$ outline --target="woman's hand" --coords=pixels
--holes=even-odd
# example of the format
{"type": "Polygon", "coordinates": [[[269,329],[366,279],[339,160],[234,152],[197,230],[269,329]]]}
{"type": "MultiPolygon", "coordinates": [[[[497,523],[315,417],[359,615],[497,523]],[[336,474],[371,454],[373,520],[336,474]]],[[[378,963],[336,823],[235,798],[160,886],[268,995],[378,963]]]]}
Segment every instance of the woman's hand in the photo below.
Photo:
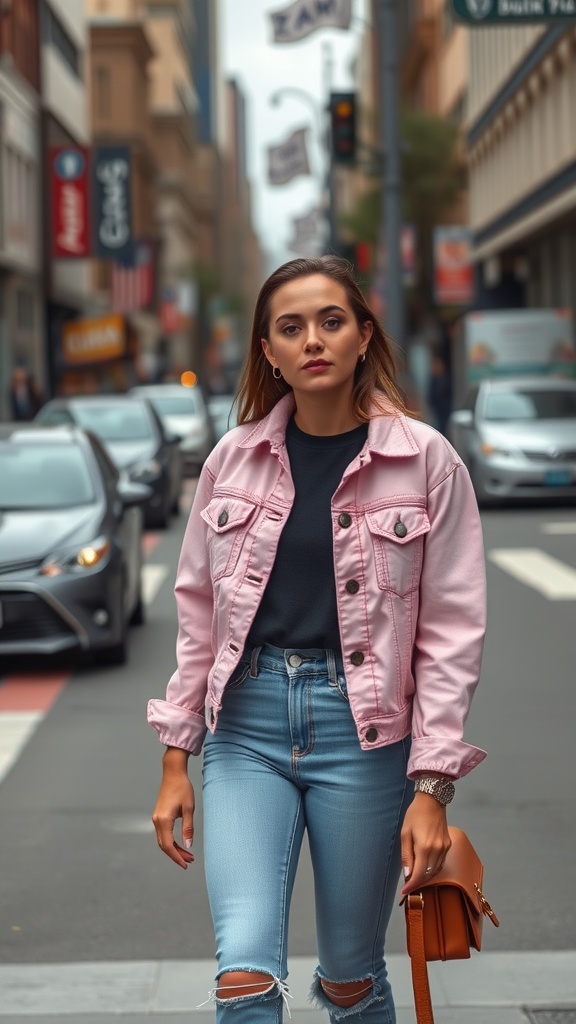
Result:
{"type": "Polygon", "coordinates": [[[174,862],[185,870],[195,858],[190,851],[194,834],[193,817],[195,805],[194,792],[187,771],[187,752],[170,747],[164,756],[163,765],[163,778],[152,818],[159,846],[174,862]],[[175,821],[182,818],[181,834],[183,846],[178,845],[174,836],[175,821]]]}
{"type": "Polygon", "coordinates": [[[403,895],[432,878],[442,868],[447,853],[451,845],[446,820],[446,808],[437,801],[433,795],[417,791],[406,813],[401,834],[401,852],[405,883],[401,891],[403,895]],[[426,868],[432,868],[427,873],[426,868]]]}

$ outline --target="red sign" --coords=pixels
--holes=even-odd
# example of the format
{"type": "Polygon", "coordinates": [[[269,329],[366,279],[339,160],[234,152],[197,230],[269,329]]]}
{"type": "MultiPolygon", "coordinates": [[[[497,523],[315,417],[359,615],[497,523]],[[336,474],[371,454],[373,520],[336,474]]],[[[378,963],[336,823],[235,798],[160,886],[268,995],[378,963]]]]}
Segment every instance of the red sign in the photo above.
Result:
{"type": "Polygon", "coordinates": [[[82,147],[70,146],[50,149],[50,163],[52,198],[52,224],[53,238],[52,251],[54,258],[84,258],[90,255],[89,218],[89,195],[88,150],[82,147]]]}
{"type": "Polygon", "coordinates": [[[447,226],[434,229],[435,300],[438,305],[471,305],[474,300],[474,268],[471,256],[471,233],[466,227],[456,226],[447,226]]]}

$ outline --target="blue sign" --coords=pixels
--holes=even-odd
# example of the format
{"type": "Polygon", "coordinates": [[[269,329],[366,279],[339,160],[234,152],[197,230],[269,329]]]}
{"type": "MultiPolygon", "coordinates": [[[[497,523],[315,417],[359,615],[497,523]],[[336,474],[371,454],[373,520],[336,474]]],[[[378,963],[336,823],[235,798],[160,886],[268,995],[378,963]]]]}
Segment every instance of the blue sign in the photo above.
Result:
{"type": "Polygon", "coordinates": [[[100,258],[126,262],[131,259],[133,246],[131,206],[131,156],[129,147],[116,146],[114,147],[97,147],[94,151],[93,173],[94,185],[94,255],[100,258]]]}
{"type": "Polygon", "coordinates": [[[86,161],[83,153],[77,149],[61,149],[57,155],[54,162],[54,169],[56,174],[61,180],[72,181],[76,181],[82,177],[85,171],[86,165],[86,161]]]}

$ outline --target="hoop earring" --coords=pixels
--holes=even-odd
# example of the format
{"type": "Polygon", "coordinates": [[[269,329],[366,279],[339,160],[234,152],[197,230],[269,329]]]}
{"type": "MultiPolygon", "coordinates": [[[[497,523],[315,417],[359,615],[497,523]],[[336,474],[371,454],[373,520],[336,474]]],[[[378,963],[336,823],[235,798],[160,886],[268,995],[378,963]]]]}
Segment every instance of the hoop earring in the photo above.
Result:
{"type": "Polygon", "coordinates": [[[278,367],[273,367],[272,369],[272,373],[273,377],[277,380],[281,380],[282,376],[281,372],[278,367]]]}

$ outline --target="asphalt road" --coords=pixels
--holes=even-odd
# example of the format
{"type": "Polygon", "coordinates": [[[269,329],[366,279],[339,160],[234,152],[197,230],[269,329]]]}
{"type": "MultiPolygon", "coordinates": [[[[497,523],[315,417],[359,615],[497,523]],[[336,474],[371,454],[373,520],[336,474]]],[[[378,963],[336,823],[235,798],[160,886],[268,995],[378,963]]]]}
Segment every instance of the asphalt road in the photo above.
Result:
{"type": "MultiPolygon", "coordinates": [[[[159,781],[161,748],[145,718],[146,702],[150,696],[161,696],[174,665],[175,616],[172,586],[185,516],[161,534],[147,559],[153,579],[147,624],[131,633],[129,665],[121,669],[61,668],[70,678],[0,784],[0,960],[1,964],[199,958],[212,958],[214,950],[202,866],[201,803],[197,815],[196,862],[186,874],[159,853],[149,820],[159,781]]],[[[488,511],[484,518],[489,581],[489,627],[482,678],[468,724],[467,739],[487,749],[490,757],[459,785],[449,820],[468,831],[486,864],[485,890],[503,922],[499,930],[485,926],[485,950],[556,950],[576,948],[576,925],[572,887],[576,841],[575,760],[573,735],[576,707],[576,587],[570,596],[571,572],[576,574],[576,510],[541,509],[488,511]],[[493,552],[511,551],[541,551],[559,561],[566,596],[545,596],[534,582],[521,581],[492,559],[493,552]]],[[[289,946],[294,957],[314,954],[312,881],[307,858],[303,855],[293,905],[289,946]]],[[[0,708],[3,686],[29,693],[31,680],[14,674],[14,666],[0,665],[0,708]]],[[[403,912],[398,910],[389,931],[388,952],[404,951],[403,912]]],[[[193,758],[191,772],[200,797],[200,761],[193,758]]],[[[554,578],[554,562],[540,567],[540,587],[547,572],[554,578]]],[[[35,671],[41,680],[54,666],[35,671]]]]}

